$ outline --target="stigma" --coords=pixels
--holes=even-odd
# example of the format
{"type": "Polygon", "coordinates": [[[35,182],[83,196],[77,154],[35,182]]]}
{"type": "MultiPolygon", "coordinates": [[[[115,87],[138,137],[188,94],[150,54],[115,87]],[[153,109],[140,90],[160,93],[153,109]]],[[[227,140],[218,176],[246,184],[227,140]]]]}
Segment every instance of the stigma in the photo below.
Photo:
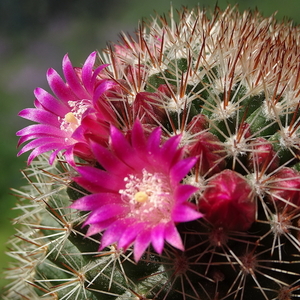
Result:
{"type": "Polygon", "coordinates": [[[64,119],[67,123],[76,124],[76,125],[78,124],[78,120],[75,116],[74,113],[70,112],[69,112],[65,115],[64,119]]]}
{"type": "Polygon", "coordinates": [[[137,191],[139,192],[135,193],[134,198],[135,201],[141,203],[143,203],[147,201],[149,197],[147,193],[143,191],[137,191]]]}

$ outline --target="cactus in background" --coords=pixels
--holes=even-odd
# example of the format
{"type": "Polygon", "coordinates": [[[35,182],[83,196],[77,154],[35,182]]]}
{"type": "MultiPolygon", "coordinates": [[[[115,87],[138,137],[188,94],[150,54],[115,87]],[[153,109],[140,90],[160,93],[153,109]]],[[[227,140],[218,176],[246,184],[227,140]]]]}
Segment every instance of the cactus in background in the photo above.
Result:
{"type": "Polygon", "coordinates": [[[17,133],[23,146],[18,154],[30,151],[28,167],[23,173],[30,183],[18,193],[20,216],[15,220],[17,233],[10,241],[8,254],[15,259],[5,276],[11,279],[4,299],[18,299],[161,300],[271,299],[286,300],[300,297],[300,111],[300,48],[299,27],[277,22],[274,17],[264,18],[257,12],[239,13],[236,8],[228,7],[224,12],[217,8],[211,15],[197,8],[193,10],[181,9],[177,23],[171,10],[170,18],[158,16],[147,24],[141,23],[135,38],[123,34],[121,43],[107,47],[102,53],[91,53],[81,68],[74,68],[66,55],[63,60],[63,80],[54,69],[48,69],[47,78],[53,95],[40,88],[35,90],[35,108],[27,108],[20,112],[20,116],[35,122],[17,133]]]}

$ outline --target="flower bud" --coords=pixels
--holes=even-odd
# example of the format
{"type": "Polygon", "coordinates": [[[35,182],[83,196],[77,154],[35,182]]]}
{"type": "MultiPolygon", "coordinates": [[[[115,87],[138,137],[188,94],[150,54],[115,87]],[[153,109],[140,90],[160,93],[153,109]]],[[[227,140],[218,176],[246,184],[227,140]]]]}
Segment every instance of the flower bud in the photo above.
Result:
{"type": "Polygon", "coordinates": [[[254,140],[250,143],[253,145],[253,151],[250,152],[248,158],[248,168],[252,171],[258,170],[260,171],[264,170],[265,172],[269,173],[277,169],[279,165],[279,158],[273,148],[272,144],[262,137],[259,137],[254,140]]]}
{"type": "Polygon", "coordinates": [[[256,206],[254,200],[254,195],[251,187],[246,180],[246,179],[234,171],[228,169],[221,172],[212,177],[207,183],[207,185],[200,199],[199,204],[200,211],[205,214],[205,218],[216,227],[222,227],[228,230],[247,231],[255,220],[255,214],[256,206]]]}

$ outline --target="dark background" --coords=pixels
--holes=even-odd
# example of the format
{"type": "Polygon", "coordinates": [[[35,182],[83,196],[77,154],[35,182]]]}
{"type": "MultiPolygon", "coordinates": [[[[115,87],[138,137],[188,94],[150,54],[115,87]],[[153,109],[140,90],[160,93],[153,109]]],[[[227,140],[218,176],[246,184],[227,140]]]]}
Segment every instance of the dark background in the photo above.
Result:
{"type": "MultiPolygon", "coordinates": [[[[61,74],[61,61],[65,53],[68,53],[74,65],[80,66],[92,51],[103,49],[108,41],[118,41],[118,35],[121,31],[133,33],[138,24],[138,20],[155,14],[154,11],[161,13],[167,13],[170,7],[170,1],[162,0],[61,0],[0,0],[0,172],[0,270],[6,269],[9,258],[3,253],[7,250],[6,241],[15,233],[10,221],[17,213],[12,209],[16,201],[15,197],[10,194],[10,187],[17,188],[25,183],[21,178],[20,169],[25,167],[26,154],[16,159],[17,148],[16,150],[17,139],[15,132],[30,123],[17,117],[17,113],[24,108],[33,106],[33,88],[40,86],[49,91],[45,76],[46,70],[50,67],[54,68],[61,74]]],[[[278,10],[276,17],[280,20],[287,19],[293,19],[296,25],[300,20],[300,0],[245,0],[229,1],[219,0],[218,5],[224,9],[228,3],[232,5],[237,3],[240,10],[257,8],[267,17],[278,10]]],[[[191,8],[199,4],[199,0],[172,0],[173,8],[178,9],[183,5],[191,8]]],[[[214,9],[215,2],[210,0],[201,0],[199,6],[214,9]]],[[[0,289],[5,284],[6,280],[0,279],[0,289]]]]}

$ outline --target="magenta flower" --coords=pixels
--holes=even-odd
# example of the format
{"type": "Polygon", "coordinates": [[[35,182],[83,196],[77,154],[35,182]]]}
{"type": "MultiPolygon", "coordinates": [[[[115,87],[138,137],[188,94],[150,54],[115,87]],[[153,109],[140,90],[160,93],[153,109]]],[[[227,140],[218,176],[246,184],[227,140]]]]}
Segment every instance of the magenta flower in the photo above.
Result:
{"type": "Polygon", "coordinates": [[[73,162],[73,154],[88,160],[92,154],[85,137],[81,123],[85,116],[91,113],[98,114],[103,123],[103,115],[110,115],[108,112],[102,113],[98,109],[104,106],[99,103],[100,97],[104,92],[115,84],[101,73],[107,65],[102,65],[94,69],[97,52],[94,52],[89,55],[82,68],[74,68],[71,63],[67,55],[64,56],[62,67],[66,83],[55,70],[49,69],[47,73],[47,78],[49,85],[56,97],[41,88],[35,89],[34,93],[36,98],[35,103],[35,108],[28,108],[23,110],[18,114],[24,118],[39,123],[27,127],[17,132],[20,137],[18,145],[22,144],[27,141],[32,140],[24,146],[18,154],[19,155],[31,150],[28,160],[28,165],[37,156],[48,151],[54,150],[50,157],[49,162],[52,164],[55,157],[58,152],[65,150],[64,155],[69,162],[73,162]]]}
{"type": "Polygon", "coordinates": [[[192,221],[199,218],[203,215],[196,211],[196,207],[186,200],[199,189],[189,185],[184,185],[180,183],[196,162],[196,158],[183,159],[184,152],[182,148],[178,148],[180,136],[171,137],[161,146],[161,128],[157,128],[148,136],[144,131],[140,121],[135,121],[131,133],[126,137],[115,127],[111,125],[110,136],[110,149],[91,141],[91,146],[95,156],[104,170],[89,166],[76,167],[81,176],[74,179],[77,183],[92,193],[79,199],[72,204],[72,208],[91,212],[83,225],[90,225],[87,235],[93,235],[105,230],[101,242],[101,250],[113,243],[117,243],[118,247],[125,249],[134,243],[134,257],[137,262],[151,242],[157,253],[162,253],[165,240],[174,247],[183,250],[183,244],[180,236],[176,228],[176,223],[192,221]]]}

